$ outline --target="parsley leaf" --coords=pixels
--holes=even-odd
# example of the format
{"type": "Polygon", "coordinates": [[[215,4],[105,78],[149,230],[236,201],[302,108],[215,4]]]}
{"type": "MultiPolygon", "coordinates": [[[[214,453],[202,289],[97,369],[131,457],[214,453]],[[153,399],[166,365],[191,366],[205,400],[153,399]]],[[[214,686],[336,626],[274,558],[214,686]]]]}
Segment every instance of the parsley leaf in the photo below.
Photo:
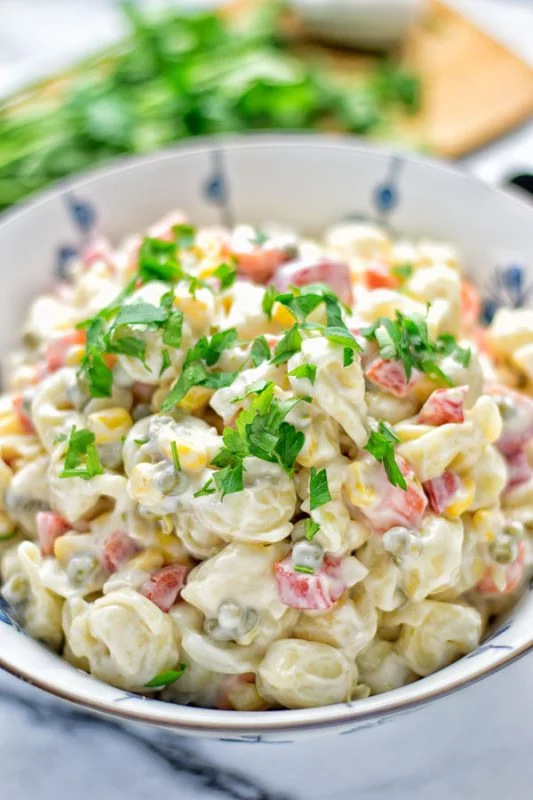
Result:
{"type": "Polygon", "coordinates": [[[220,290],[223,291],[231,287],[236,282],[237,272],[235,267],[226,263],[221,263],[213,273],[213,276],[219,280],[220,284],[220,290]]]}
{"type": "Polygon", "coordinates": [[[301,294],[297,295],[290,293],[276,295],[275,300],[288,308],[293,315],[301,321],[305,320],[309,314],[325,301],[321,295],[305,294],[301,294]]]}
{"type": "Polygon", "coordinates": [[[290,376],[295,376],[293,377],[308,379],[313,385],[316,378],[317,366],[314,364],[304,363],[287,374],[290,376]]]}
{"type": "Polygon", "coordinates": [[[227,495],[242,491],[244,487],[244,482],[243,478],[244,468],[242,461],[238,461],[235,465],[229,465],[215,472],[213,478],[218,490],[222,493],[222,498],[227,495]]]}
{"type": "Polygon", "coordinates": [[[171,441],[170,445],[173,463],[176,471],[181,471],[181,467],[178,450],[176,441],[171,441]]]}
{"type": "Polygon", "coordinates": [[[393,267],[391,271],[393,275],[402,281],[406,281],[413,273],[414,269],[412,265],[408,264],[401,264],[393,267]]]}
{"type": "Polygon", "coordinates": [[[147,237],[144,240],[139,251],[138,263],[139,267],[139,276],[143,282],[149,282],[153,280],[167,282],[175,282],[181,279],[184,275],[182,267],[178,260],[176,243],[172,242],[167,242],[159,239],[147,237]]]}
{"type": "Polygon", "coordinates": [[[331,499],[328,483],[326,468],[324,468],[318,472],[313,466],[310,471],[310,481],[309,485],[310,501],[310,511],[314,510],[329,502],[331,499]]]}
{"type": "Polygon", "coordinates": [[[294,565],[293,570],[296,572],[306,574],[313,575],[315,571],[312,567],[309,567],[304,565],[300,565],[296,564],[298,565],[294,565]]]}
{"type": "Polygon", "coordinates": [[[277,344],[274,352],[274,356],[271,360],[271,364],[278,365],[287,362],[291,356],[300,351],[302,342],[302,337],[297,325],[293,325],[277,344]]]}
{"type": "Polygon", "coordinates": [[[166,321],[168,314],[164,307],[156,306],[146,302],[141,301],[123,306],[120,310],[114,322],[114,326],[138,324],[149,325],[162,323],[166,321]]]}
{"type": "Polygon", "coordinates": [[[196,228],[189,224],[177,224],[172,226],[172,232],[173,232],[176,245],[179,249],[189,249],[194,245],[196,237],[196,228]]]}
{"type": "Polygon", "coordinates": [[[279,462],[289,474],[292,470],[296,459],[303,447],[305,442],[305,436],[303,432],[296,429],[294,425],[284,422],[280,426],[278,439],[274,450],[279,462]]]}
{"type": "Polygon", "coordinates": [[[213,480],[211,477],[198,491],[194,493],[193,497],[200,497],[210,495],[216,493],[217,490],[213,484],[213,480]]]}
{"type": "Polygon", "coordinates": [[[177,310],[169,314],[162,327],[162,340],[165,345],[176,349],[180,347],[182,342],[183,314],[181,311],[177,310]]]}
{"type": "Polygon", "coordinates": [[[272,311],[276,296],[277,293],[275,288],[272,286],[267,286],[262,300],[262,309],[264,313],[265,313],[269,320],[272,318],[272,311]]]}
{"type": "Polygon", "coordinates": [[[369,439],[366,445],[363,449],[370,453],[377,461],[383,464],[389,480],[392,485],[398,486],[404,491],[408,488],[405,479],[396,461],[395,454],[395,446],[400,440],[393,430],[381,420],[378,425],[378,430],[370,433],[369,439]]]}
{"type": "Polygon", "coordinates": [[[250,357],[255,368],[265,361],[270,359],[271,353],[266,338],[262,335],[258,335],[254,341],[250,353],[250,357]]]}
{"type": "Polygon", "coordinates": [[[169,354],[167,349],[163,347],[162,352],[162,356],[161,367],[159,373],[160,378],[167,368],[171,366],[171,362],[169,354]]]}
{"type": "Polygon", "coordinates": [[[77,430],[73,426],[68,442],[68,446],[65,458],[64,468],[59,474],[59,478],[65,478],[78,477],[85,480],[89,480],[96,476],[105,473],[99,458],[95,443],[95,434],[86,429],[77,430]]]}
{"type": "Polygon", "coordinates": [[[305,536],[308,541],[311,541],[320,529],[320,525],[310,518],[305,520],[305,536]]]}
{"type": "Polygon", "coordinates": [[[147,688],[161,688],[172,684],[178,680],[183,675],[187,668],[186,664],[180,664],[177,670],[169,670],[159,674],[144,686],[147,688]]]}
{"type": "Polygon", "coordinates": [[[266,389],[272,382],[267,381],[263,379],[261,379],[248,385],[245,390],[244,393],[233,399],[231,403],[236,403],[240,402],[251,394],[260,393],[266,389]]]}
{"type": "Polygon", "coordinates": [[[216,364],[224,350],[232,348],[236,344],[238,337],[236,328],[232,328],[220,332],[213,335],[206,346],[203,354],[203,358],[206,364],[209,366],[216,364]]]}
{"type": "Polygon", "coordinates": [[[343,359],[343,366],[346,367],[350,366],[353,363],[354,359],[354,351],[351,349],[346,347],[344,348],[343,359]]]}

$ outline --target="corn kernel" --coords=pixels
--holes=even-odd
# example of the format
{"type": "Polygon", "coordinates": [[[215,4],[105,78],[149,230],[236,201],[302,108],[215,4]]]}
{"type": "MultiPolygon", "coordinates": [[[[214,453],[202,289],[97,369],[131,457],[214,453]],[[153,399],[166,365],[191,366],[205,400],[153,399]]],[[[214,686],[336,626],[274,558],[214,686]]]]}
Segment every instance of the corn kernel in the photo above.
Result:
{"type": "Polygon", "coordinates": [[[196,413],[204,411],[213,393],[213,391],[204,387],[198,386],[191,388],[179,403],[179,407],[190,413],[196,413]]]}
{"type": "Polygon", "coordinates": [[[3,414],[0,418],[0,436],[11,435],[24,435],[24,430],[22,424],[15,412],[14,411],[3,414]]]}
{"type": "Polygon", "coordinates": [[[466,511],[474,499],[475,491],[475,482],[471,477],[463,479],[459,497],[445,509],[444,515],[452,519],[459,517],[466,511]]]}
{"type": "Polygon", "coordinates": [[[95,440],[97,444],[106,444],[116,442],[126,435],[133,424],[133,420],[127,411],[120,407],[114,407],[89,414],[88,419],[88,427],[95,435],[95,440]]]}
{"type": "Polygon", "coordinates": [[[179,562],[184,564],[187,559],[187,553],[179,538],[175,535],[170,535],[166,533],[156,533],[158,543],[166,564],[179,562]]]}
{"type": "Polygon", "coordinates": [[[275,302],[273,308],[272,315],[272,319],[283,328],[289,328],[293,326],[295,322],[295,318],[288,308],[279,302],[275,302]]]}

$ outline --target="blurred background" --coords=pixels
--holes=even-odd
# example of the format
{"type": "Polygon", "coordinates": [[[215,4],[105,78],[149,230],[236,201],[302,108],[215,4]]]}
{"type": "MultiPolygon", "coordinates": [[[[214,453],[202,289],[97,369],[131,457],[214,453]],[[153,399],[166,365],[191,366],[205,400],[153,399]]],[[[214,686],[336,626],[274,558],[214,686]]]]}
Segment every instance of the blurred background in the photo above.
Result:
{"type": "Polygon", "coordinates": [[[529,0],[291,0],[231,0],[225,4],[210,0],[137,0],[0,0],[0,209],[5,209],[51,182],[119,155],[151,152],[191,136],[257,129],[308,129],[342,131],[388,142],[394,145],[459,160],[489,181],[504,183],[519,175],[518,183],[526,184],[533,169],[533,3],[529,0]]]}

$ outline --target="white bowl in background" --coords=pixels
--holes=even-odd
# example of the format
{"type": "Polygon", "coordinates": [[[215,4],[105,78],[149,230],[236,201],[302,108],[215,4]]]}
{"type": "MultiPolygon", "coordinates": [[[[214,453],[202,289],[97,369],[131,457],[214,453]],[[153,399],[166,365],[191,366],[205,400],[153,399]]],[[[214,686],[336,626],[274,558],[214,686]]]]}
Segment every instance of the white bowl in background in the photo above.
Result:
{"type": "Polygon", "coordinates": [[[398,44],[405,36],[411,27],[421,15],[423,10],[423,0],[290,0],[290,5],[298,12],[310,33],[337,44],[375,49],[388,49],[398,44]]]}
{"type": "MultiPolygon", "coordinates": [[[[51,285],[67,256],[100,230],[114,239],[142,229],[172,208],[183,208],[197,224],[238,221],[258,224],[274,219],[311,234],[336,221],[351,217],[377,220],[405,234],[453,241],[461,250],[468,275],[478,284],[485,299],[485,312],[489,317],[498,305],[519,306],[533,304],[533,207],[443,163],[361,143],[351,137],[308,135],[265,135],[208,139],[146,158],[124,160],[62,184],[7,215],[0,224],[0,340],[3,352],[16,344],[21,317],[31,298],[51,285]]],[[[5,602],[0,601],[0,666],[51,693],[83,707],[124,719],[136,720],[190,734],[247,742],[270,740],[292,742],[299,735],[329,731],[346,734],[379,724],[486,676],[533,648],[533,594],[526,591],[517,605],[477,650],[441,671],[399,689],[367,699],[313,709],[260,712],[239,712],[187,707],[142,698],[104,684],[74,668],[27,635],[16,624],[5,602]]]]}

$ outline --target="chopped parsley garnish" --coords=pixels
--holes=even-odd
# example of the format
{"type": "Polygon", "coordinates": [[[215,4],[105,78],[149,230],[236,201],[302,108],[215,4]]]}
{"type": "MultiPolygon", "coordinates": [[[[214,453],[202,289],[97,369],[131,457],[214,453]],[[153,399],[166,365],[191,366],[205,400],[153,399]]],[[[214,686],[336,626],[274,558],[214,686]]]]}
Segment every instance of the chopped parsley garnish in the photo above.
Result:
{"type": "Polygon", "coordinates": [[[89,480],[96,476],[105,473],[99,457],[95,444],[95,434],[86,429],[77,430],[73,426],[68,442],[68,446],[65,458],[64,468],[59,474],[59,478],[65,478],[78,477],[85,480],[89,480]]]}
{"type": "Polygon", "coordinates": [[[262,304],[262,309],[270,321],[272,315],[272,311],[275,300],[277,294],[276,289],[272,286],[267,286],[263,297],[262,304]]]}
{"type": "Polygon", "coordinates": [[[318,306],[324,302],[324,298],[320,295],[306,294],[297,294],[288,293],[286,294],[280,294],[276,296],[275,300],[288,308],[295,318],[303,322],[311,312],[315,310],[318,306]]]}
{"type": "Polygon", "coordinates": [[[18,532],[17,530],[13,530],[3,534],[0,534],[0,542],[4,542],[10,540],[16,536],[18,532]]]}
{"type": "Polygon", "coordinates": [[[147,237],[142,243],[139,253],[138,263],[139,265],[139,276],[143,282],[155,281],[176,282],[184,276],[184,272],[178,258],[176,243],[164,241],[160,239],[147,237]]]}
{"type": "Polygon", "coordinates": [[[161,367],[159,373],[160,378],[167,368],[171,366],[171,362],[169,353],[167,349],[163,347],[162,354],[162,358],[161,367]]]}
{"type": "Polygon", "coordinates": [[[320,525],[310,518],[305,520],[305,536],[308,541],[310,541],[313,539],[320,529],[320,525]]]}
{"type": "Polygon", "coordinates": [[[186,355],[182,371],[178,379],[163,402],[161,409],[164,412],[169,411],[183,399],[190,389],[196,386],[202,386],[215,390],[231,385],[238,375],[238,371],[232,372],[217,371],[209,372],[206,366],[214,366],[218,361],[223,351],[234,346],[237,341],[237,333],[235,328],[216,333],[210,339],[204,336],[191,348],[186,355]]]}
{"type": "Polygon", "coordinates": [[[183,675],[187,668],[186,664],[180,664],[176,670],[169,670],[159,674],[156,676],[149,682],[145,684],[146,688],[161,688],[172,684],[178,680],[183,675]]]}
{"type": "Polygon", "coordinates": [[[172,226],[172,232],[173,232],[176,245],[180,249],[189,249],[194,245],[196,237],[196,229],[193,225],[182,223],[184,224],[177,224],[172,226]]]}
{"type": "Polygon", "coordinates": [[[295,376],[293,377],[308,379],[313,385],[316,378],[317,366],[314,364],[304,363],[287,374],[290,376],[295,376]]]}
{"type": "Polygon", "coordinates": [[[229,465],[215,472],[213,478],[217,488],[221,493],[222,499],[226,495],[237,493],[243,490],[244,486],[244,467],[242,461],[239,461],[233,465],[229,465]]]}
{"type": "Polygon", "coordinates": [[[354,350],[349,348],[344,347],[343,358],[343,366],[346,367],[350,366],[353,363],[354,359],[354,350]]]}
{"type": "Polygon", "coordinates": [[[198,491],[194,493],[193,497],[198,497],[210,495],[216,493],[217,490],[213,484],[214,483],[212,478],[210,478],[198,491]]]}
{"type": "Polygon", "coordinates": [[[144,438],[140,439],[134,439],[134,442],[139,448],[150,441],[149,438],[144,438]]]}
{"type": "Polygon", "coordinates": [[[402,281],[406,281],[413,273],[414,269],[412,265],[408,264],[398,264],[400,265],[393,266],[391,271],[393,275],[402,281]]]}
{"type": "Polygon", "coordinates": [[[293,569],[295,572],[312,575],[314,574],[315,570],[311,567],[306,566],[297,564],[298,565],[294,565],[293,569]]]}
{"type": "Polygon", "coordinates": [[[226,263],[221,263],[213,273],[213,276],[219,280],[220,286],[220,290],[223,291],[232,287],[236,280],[237,274],[236,267],[226,263]]]}
{"type": "Polygon", "coordinates": [[[232,401],[232,403],[236,403],[240,402],[250,395],[256,393],[261,393],[268,386],[272,383],[263,379],[261,379],[248,385],[245,390],[244,393],[236,397],[232,401]]]}
{"type": "Polygon", "coordinates": [[[378,425],[378,430],[371,432],[367,443],[363,449],[370,453],[376,460],[384,466],[386,473],[391,484],[400,487],[404,492],[407,488],[406,481],[397,463],[395,455],[395,445],[399,443],[400,439],[392,429],[384,422],[380,421],[378,425]]]}
{"type": "Polygon", "coordinates": [[[378,344],[381,357],[386,360],[393,360],[402,362],[407,382],[409,381],[413,369],[417,369],[436,381],[453,387],[451,379],[442,371],[437,362],[442,357],[449,354],[461,363],[467,356],[467,351],[459,347],[455,338],[449,334],[443,334],[434,341],[430,339],[426,321],[422,316],[414,314],[409,318],[397,310],[394,321],[382,316],[370,326],[361,330],[361,334],[366,338],[378,344]]]}
{"type": "Polygon", "coordinates": [[[325,468],[319,471],[318,471],[313,466],[310,471],[309,493],[310,495],[310,511],[314,510],[329,502],[331,499],[328,483],[327,473],[325,468]]]}
{"type": "Polygon", "coordinates": [[[251,360],[254,367],[258,366],[265,361],[269,360],[271,355],[269,346],[264,335],[258,335],[254,341],[250,353],[251,360]]]}
{"type": "Polygon", "coordinates": [[[176,471],[180,471],[181,468],[177,444],[174,440],[170,444],[171,451],[174,467],[176,471]]]}
{"type": "Polygon", "coordinates": [[[55,445],[62,442],[66,441],[68,438],[66,434],[62,433],[59,433],[55,438],[53,444],[55,445]]]}
{"type": "Polygon", "coordinates": [[[275,348],[274,355],[271,361],[273,365],[279,365],[289,360],[291,356],[300,351],[302,342],[302,337],[297,325],[293,325],[287,332],[278,343],[275,348]]]}

